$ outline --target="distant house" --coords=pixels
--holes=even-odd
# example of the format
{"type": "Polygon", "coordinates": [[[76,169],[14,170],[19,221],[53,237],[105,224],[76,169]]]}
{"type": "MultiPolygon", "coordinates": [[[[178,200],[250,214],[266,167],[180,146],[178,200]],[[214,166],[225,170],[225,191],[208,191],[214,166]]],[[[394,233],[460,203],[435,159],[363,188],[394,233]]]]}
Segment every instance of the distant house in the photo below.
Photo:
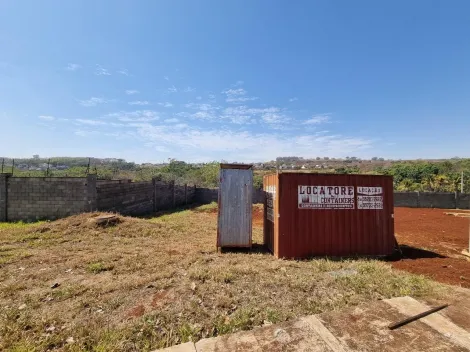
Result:
{"type": "Polygon", "coordinates": [[[301,167],[302,170],[305,170],[306,168],[305,164],[304,166],[303,164],[301,167]]]}

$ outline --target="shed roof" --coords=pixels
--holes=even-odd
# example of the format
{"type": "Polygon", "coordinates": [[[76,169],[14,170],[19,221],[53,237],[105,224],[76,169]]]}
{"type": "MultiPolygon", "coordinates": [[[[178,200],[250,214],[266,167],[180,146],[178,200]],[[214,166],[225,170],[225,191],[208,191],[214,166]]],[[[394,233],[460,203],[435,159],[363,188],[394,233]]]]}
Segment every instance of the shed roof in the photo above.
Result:
{"type": "Polygon", "coordinates": [[[243,169],[248,170],[246,169],[250,169],[254,166],[251,164],[235,164],[221,163],[220,166],[221,169],[243,169]]]}

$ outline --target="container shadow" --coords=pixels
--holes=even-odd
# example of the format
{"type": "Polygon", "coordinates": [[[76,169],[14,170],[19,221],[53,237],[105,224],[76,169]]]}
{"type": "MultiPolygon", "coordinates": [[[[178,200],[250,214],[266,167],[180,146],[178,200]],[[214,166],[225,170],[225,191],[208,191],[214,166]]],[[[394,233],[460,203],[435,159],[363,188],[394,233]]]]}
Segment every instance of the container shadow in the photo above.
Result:
{"type": "Polygon", "coordinates": [[[220,249],[221,253],[237,253],[254,254],[252,253],[259,254],[271,254],[267,247],[262,244],[254,243],[253,243],[251,248],[239,247],[230,247],[222,248],[220,249]]]}
{"type": "Polygon", "coordinates": [[[420,259],[446,258],[447,257],[438,253],[420,248],[406,245],[399,245],[400,251],[396,250],[394,254],[385,258],[384,257],[385,261],[397,261],[405,259],[413,259],[411,260],[420,259]]]}

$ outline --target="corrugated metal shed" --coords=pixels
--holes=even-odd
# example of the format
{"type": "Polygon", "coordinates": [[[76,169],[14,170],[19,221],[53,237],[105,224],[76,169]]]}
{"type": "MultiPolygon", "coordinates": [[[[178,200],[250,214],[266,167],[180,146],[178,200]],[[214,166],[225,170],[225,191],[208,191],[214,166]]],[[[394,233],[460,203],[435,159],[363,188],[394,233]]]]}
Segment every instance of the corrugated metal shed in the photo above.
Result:
{"type": "Polygon", "coordinates": [[[303,173],[281,173],[264,177],[264,189],[267,193],[266,202],[264,236],[266,245],[278,258],[299,258],[311,256],[386,255],[392,254],[395,244],[394,233],[393,182],[392,177],[371,175],[347,175],[303,173]],[[269,219],[269,190],[276,190],[273,204],[274,222],[269,219]]]}
{"type": "Polygon", "coordinates": [[[252,203],[253,181],[253,172],[252,165],[240,164],[221,164],[220,174],[218,220],[218,226],[217,247],[251,247],[252,243],[252,203]]]}

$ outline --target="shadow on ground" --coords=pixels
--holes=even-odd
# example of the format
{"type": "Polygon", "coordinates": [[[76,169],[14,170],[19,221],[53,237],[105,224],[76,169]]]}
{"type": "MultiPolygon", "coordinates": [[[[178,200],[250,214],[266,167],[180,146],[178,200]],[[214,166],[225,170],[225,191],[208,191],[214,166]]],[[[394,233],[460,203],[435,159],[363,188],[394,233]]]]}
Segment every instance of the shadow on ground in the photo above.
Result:
{"type": "Polygon", "coordinates": [[[404,259],[413,259],[411,260],[420,259],[444,258],[448,258],[447,257],[435,252],[419,248],[406,245],[399,245],[400,250],[395,251],[393,255],[385,258],[386,261],[398,261],[404,259]]]}
{"type": "Polygon", "coordinates": [[[221,253],[244,253],[248,254],[252,253],[263,254],[271,254],[271,253],[267,247],[262,244],[254,243],[253,243],[251,248],[233,247],[221,248],[221,253]]]}

